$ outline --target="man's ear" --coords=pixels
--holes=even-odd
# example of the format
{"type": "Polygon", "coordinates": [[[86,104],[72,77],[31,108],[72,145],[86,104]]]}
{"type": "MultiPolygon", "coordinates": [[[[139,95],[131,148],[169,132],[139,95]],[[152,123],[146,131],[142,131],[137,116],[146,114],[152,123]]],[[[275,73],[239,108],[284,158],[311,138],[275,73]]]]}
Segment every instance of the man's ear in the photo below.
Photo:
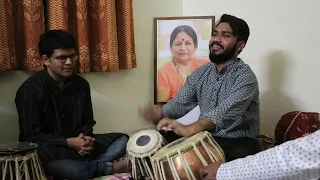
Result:
{"type": "Polygon", "coordinates": [[[41,56],[42,62],[45,63],[43,64],[47,66],[50,65],[50,60],[47,55],[43,55],[41,56]]]}
{"type": "Polygon", "coordinates": [[[238,49],[237,47],[238,52],[243,50],[246,44],[244,41],[240,41],[239,43],[238,41],[238,49]]]}

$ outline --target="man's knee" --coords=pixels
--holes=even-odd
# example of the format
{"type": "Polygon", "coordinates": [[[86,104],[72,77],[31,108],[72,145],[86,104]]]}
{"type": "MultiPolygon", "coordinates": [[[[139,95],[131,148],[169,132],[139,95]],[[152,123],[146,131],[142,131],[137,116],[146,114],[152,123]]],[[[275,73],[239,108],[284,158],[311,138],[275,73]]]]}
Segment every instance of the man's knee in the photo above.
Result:
{"type": "Polygon", "coordinates": [[[111,162],[122,157],[126,154],[126,149],[129,138],[125,135],[120,135],[122,136],[119,136],[115,139],[113,141],[108,147],[105,151],[105,152],[101,154],[101,155],[98,159],[99,162],[105,161],[106,162],[111,162]]]}
{"type": "Polygon", "coordinates": [[[109,146],[108,151],[108,152],[112,152],[114,159],[116,159],[120,158],[126,154],[127,144],[129,139],[128,136],[124,135],[122,135],[119,137],[109,146]]]}
{"type": "Polygon", "coordinates": [[[125,145],[125,147],[128,141],[129,141],[129,137],[125,135],[121,135],[116,141],[125,145]]]}
{"type": "Polygon", "coordinates": [[[126,152],[126,149],[128,141],[129,141],[129,137],[124,135],[121,135],[120,137],[115,140],[113,147],[115,147],[117,150],[118,148],[119,154],[123,154],[123,156],[126,152]]]}

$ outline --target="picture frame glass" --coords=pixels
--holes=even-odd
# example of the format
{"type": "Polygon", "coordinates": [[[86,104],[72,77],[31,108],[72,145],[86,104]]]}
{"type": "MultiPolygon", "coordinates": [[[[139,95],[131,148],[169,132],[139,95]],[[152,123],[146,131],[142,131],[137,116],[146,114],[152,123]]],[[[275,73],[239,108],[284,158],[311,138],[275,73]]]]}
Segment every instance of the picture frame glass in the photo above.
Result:
{"type": "Polygon", "coordinates": [[[178,17],[154,18],[154,65],[155,87],[154,100],[155,104],[164,104],[173,99],[186,82],[189,75],[195,70],[201,66],[209,62],[209,42],[211,38],[212,32],[215,25],[215,20],[214,16],[195,16],[191,17],[178,17]]]}

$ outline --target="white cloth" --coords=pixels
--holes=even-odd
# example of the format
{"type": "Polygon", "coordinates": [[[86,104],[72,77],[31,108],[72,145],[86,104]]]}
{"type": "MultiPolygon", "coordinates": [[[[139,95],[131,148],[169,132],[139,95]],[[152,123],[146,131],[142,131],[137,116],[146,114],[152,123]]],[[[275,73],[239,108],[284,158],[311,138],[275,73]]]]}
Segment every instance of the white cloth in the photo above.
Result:
{"type": "MultiPolygon", "coordinates": [[[[199,119],[200,113],[200,108],[201,107],[197,106],[195,108],[182,117],[176,120],[176,121],[180,123],[180,124],[187,125],[191,124],[195,122],[199,119]]],[[[162,128],[163,130],[172,131],[172,129],[164,127],[162,128]]]]}
{"type": "Polygon", "coordinates": [[[217,180],[301,180],[320,179],[320,130],[319,130],[309,135],[295,140],[286,142],[273,148],[261,152],[257,154],[222,164],[218,170],[217,175],[217,180]]]}
{"type": "Polygon", "coordinates": [[[184,116],[176,120],[180,123],[184,125],[188,125],[193,123],[197,121],[199,119],[200,113],[200,107],[198,106],[197,105],[194,109],[189,112],[184,116]]]}

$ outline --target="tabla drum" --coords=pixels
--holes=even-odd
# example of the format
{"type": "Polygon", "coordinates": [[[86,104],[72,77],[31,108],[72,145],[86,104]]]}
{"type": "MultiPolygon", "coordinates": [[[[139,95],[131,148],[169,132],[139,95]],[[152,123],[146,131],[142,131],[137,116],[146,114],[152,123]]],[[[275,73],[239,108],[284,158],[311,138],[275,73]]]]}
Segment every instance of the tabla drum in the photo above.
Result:
{"type": "Polygon", "coordinates": [[[183,137],[166,145],[158,151],[151,157],[151,161],[154,168],[154,172],[156,180],[172,180],[181,179],[196,180],[201,179],[199,171],[201,168],[217,161],[225,162],[225,156],[223,151],[221,148],[213,138],[209,132],[205,131],[196,134],[192,136],[187,138],[183,137]]]}
{"type": "Polygon", "coordinates": [[[136,133],[130,137],[128,142],[127,145],[127,152],[132,168],[132,175],[134,179],[138,179],[138,174],[148,178],[154,179],[153,170],[150,160],[151,157],[154,153],[167,144],[166,140],[164,139],[158,131],[154,130],[143,130],[137,133],[136,133]]]}
{"type": "Polygon", "coordinates": [[[12,154],[7,153],[9,154],[4,155],[4,153],[0,155],[1,177],[2,180],[7,179],[14,180],[12,179],[22,180],[20,179],[27,180],[45,180],[47,179],[44,172],[39,159],[36,149],[31,149],[33,150],[26,150],[12,154]]]}

